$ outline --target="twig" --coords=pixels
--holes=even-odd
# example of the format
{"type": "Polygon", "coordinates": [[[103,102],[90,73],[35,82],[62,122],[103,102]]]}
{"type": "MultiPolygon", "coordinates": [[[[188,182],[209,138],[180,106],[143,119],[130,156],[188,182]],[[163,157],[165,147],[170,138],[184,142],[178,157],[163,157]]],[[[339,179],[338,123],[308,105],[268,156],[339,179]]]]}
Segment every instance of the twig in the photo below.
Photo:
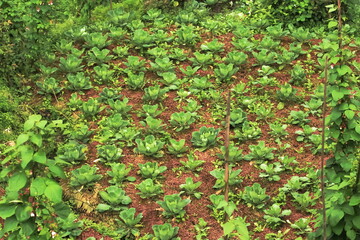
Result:
{"type": "Polygon", "coordinates": [[[323,107],[322,112],[323,110],[322,117],[322,142],[321,163],[321,177],[320,175],[321,181],[321,193],[322,205],[323,225],[323,240],[327,240],[326,231],[326,224],[327,226],[326,217],[326,212],[325,191],[325,177],[324,173],[325,161],[325,126],[326,110],[327,92],[328,72],[328,58],[326,55],[325,64],[325,75],[324,88],[323,107]]]}

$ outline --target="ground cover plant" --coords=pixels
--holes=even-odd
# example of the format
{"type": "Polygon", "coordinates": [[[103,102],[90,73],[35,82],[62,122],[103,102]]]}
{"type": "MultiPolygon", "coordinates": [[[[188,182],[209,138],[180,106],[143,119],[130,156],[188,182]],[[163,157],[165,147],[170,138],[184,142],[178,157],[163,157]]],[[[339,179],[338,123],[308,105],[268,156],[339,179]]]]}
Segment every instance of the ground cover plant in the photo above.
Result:
{"type": "Polygon", "coordinates": [[[321,237],[321,203],[320,174],[321,144],[325,141],[323,157],[330,159],[327,172],[328,184],[327,214],[329,235],[335,239],[356,239],[359,235],[359,170],[357,163],[359,156],[360,126],[359,105],[360,41],[345,33],[340,44],[337,35],[320,28],[310,29],[291,25],[287,28],[281,24],[258,26],[262,22],[247,22],[237,15],[210,14],[210,7],[219,2],[207,0],[203,2],[187,1],[181,10],[174,10],[170,14],[156,7],[140,14],[124,5],[98,8],[92,14],[106,13],[102,20],[80,29],[72,25],[54,47],[51,60],[45,56],[41,60],[33,81],[28,83],[36,103],[33,114],[24,122],[22,133],[1,152],[0,196],[1,237],[8,239],[217,239],[315,239],[321,237]],[[324,79],[328,80],[329,87],[326,102],[330,108],[326,122],[328,128],[322,129],[324,79]],[[226,111],[228,93],[230,111],[226,111]]]}

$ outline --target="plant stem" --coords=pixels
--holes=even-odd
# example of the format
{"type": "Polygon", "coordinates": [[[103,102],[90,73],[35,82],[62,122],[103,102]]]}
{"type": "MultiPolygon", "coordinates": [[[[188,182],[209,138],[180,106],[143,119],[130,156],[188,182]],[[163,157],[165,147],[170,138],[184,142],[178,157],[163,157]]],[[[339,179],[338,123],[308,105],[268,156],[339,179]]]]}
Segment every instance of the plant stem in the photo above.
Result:
{"type": "Polygon", "coordinates": [[[339,45],[339,49],[343,48],[342,47],[342,21],[341,6],[341,0],[339,0],[337,1],[338,7],[338,29],[339,45]]]}
{"type": "Polygon", "coordinates": [[[322,205],[323,225],[322,223],[323,231],[323,240],[327,240],[326,233],[326,224],[327,226],[326,217],[326,212],[325,191],[325,178],[324,174],[325,160],[325,126],[326,110],[327,92],[328,72],[328,57],[326,57],[325,62],[325,71],[324,92],[323,102],[322,125],[322,142],[321,163],[321,176],[320,174],[321,182],[321,193],[322,205]]]}
{"type": "Polygon", "coordinates": [[[230,124],[230,95],[231,95],[230,91],[230,87],[228,87],[227,105],[226,110],[226,120],[225,118],[226,123],[225,142],[225,154],[224,159],[225,157],[225,188],[224,193],[225,201],[229,202],[228,201],[229,196],[229,144],[230,124]]]}

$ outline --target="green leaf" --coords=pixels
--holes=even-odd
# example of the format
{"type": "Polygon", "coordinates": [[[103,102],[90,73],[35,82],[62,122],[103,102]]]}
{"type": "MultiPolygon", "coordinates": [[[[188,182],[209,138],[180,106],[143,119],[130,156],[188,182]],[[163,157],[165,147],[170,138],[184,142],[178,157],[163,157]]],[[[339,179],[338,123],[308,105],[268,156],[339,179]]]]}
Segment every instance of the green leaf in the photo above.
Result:
{"type": "Polygon", "coordinates": [[[340,221],[344,216],[344,212],[342,210],[338,209],[333,209],[335,210],[331,210],[330,213],[329,222],[332,227],[335,227],[340,221]]]}
{"type": "Polygon", "coordinates": [[[354,115],[355,117],[355,112],[351,110],[346,110],[345,113],[346,116],[349,120],[353,119],[354,115]]]}
{"type": "Polygon", "coordinates": [[[360,216],[358,215],[359,216],[355,216],[352,220],[354,226],[358,229],[360,229],[360,216]]]}
{"type": "Polygon", "coordinates": [[[16,144],[18,146],[24,143],[29,139],[29,135],[27,134],[20,134],[17,139],[16,144]]]}
{"type": "Polygon", "coordinates": [[[34,151],[31,146],[25,145],[20,147],[21,159],[22,159],[21,166],[24,170],[28,164],[32,159],[33,157],[34,151]]]}
{"type": "Polygon", "coordinates": [[[351,68],[347,65],[342,65],[336,69],[339,75],[342,76],[346,74],[347,73],[352,73],[352,72],[351,68]]]}
{"type": "Polygon", "coordinates": [[[51,201],[55,203],[58,203],[62,201],[62,190],[61,186],[57,183],[53,181],[48,181],[47,183],[48,185],[45,190],[44,193],[47,198],[51,201]]]}
{"type": "Polygon", "coordinates": [[[43,195],[44,192],[47,186],[46,183],[46,179],[44,178],[39,177],[34,179],[30,186],[30,195],[33,196],[38,196],[43,195]]]}
{"type": "Polygon", "coordinates": [[[32,209],[33,211],[32,207],[31,207],[27,205],[20,205],[16,208],[16,212],[15,213],[16,217],[19,222],[23,222],[29,219],[31,215],[32,209]]]}
{"type": "Polygon", "coordinates": [[[0,205],[0,217],[3,219],[5,219],[15,214],[16,206],[17,205],[11,204],[3,203],[1,204],[0,205]]]}
{"type": "Polygon", "coordinates": [[[8,181],[8,186],[7,190],[16,192],[18,191],[26,185],[27,181],[27,177],[25,173],[23,172],[18,172],[13,175],[13,177],[12,175],[8,181]]]}
{"type": "Polygon", "coordinates": [[[33,160],[39,163],[44,164],[46,163],[46,153],[44,151],[40,150],[41,151],[36,152],[33,157],[33,160]]]}
{"type": "Polygon", "coordinates": [[[360,124],[357,124],[356,128],[355,126],[355,131],[360,134],[360,124]]]}
{"type": "Polygon", "coordinates": [[[52,164],[48,164],[49,170],[57,177],[63,178],[64,179],[66,177],[64,172],[62,168],[56,165],[52,164]]]}
{"type": "Polygon", "coordinates": [[[100,212],[102,212],[109,211],[112,207],[110,205],[104,204],[99,204],[96,209],[100,212]]]}
{"type": "Polygon", "coordinates": [[[329,29],[337,26],[338,24],[338,22],[336,21],[331,21],[328,23],[328,27],[329,29]]]}
{"type": "Polygon", "coordinates": [[[64,219],[68,217],[71,212],[71,210],[69,206],[63,202],[61,202],[54,205],[55,214],[56,213],[60,218],[64,218],[64,219]]]}
{"type": "Polygon", "coordinates": [[[331,93],[334,101],[337,101],[343,98],[344,97],[344,93],[341,91],[333,90],[331,93]]]}
{"type": "MultiPolygon", "coordinates": [[[[4,228],[3,228],[2,232],[10,232],[16,229],[19,223],[16,218],[17,217],[13,216],[11,217],[6,219],[4,224],[4,228]]],[[[1,233],[0,236],[1,238],[1,233]]]]}
{"type": "Polygon", "coordinates": [[[349,205],[351,206],[355,206],[359,204],[360,204],[360,194],[356,194],[354,195],[350,198],[349,205]]]}
{"type": "Polygon", "coordinates": [[[356,239],[356,235],[357,235],[355,231],[351,229],[350,229],[346,231],[346,236],[347,236],[349,240],[355,240],[356,239]]]}
{"type": "Polygon", "coordinates": [[[30,119],[28,120],[24,123],[24,131],[27,131],[34,127],[35,121],[30,119]]]}
{"type": "Polygon", "coordinates": [[[235,229],[235,225],[233,223],[229,222],[226,223],[222,225],[225,237],[226,236],[227,236],[232,233],[235,229]]]}
{"type": "Polygon", "coordinates": [[[43,146],[42,145],[42,136],[39,134],[32,134],[30,137],[30,141],[39,147],[43,146]]]}
{"type": "Polygon", "coordinates": [[[37,226],[32,219],[29,220],[25,222],[21,223],[20,224],[22,231],[25,235],[25,236],[29,236],[36,230],[37,226]]]}

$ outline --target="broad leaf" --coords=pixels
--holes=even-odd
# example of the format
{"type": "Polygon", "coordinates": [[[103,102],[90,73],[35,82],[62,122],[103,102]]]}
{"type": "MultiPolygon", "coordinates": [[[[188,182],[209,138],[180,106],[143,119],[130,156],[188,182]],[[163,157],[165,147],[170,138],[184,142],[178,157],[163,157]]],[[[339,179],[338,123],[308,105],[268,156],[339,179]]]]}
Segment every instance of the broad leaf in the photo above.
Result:
{"type": "Polygon", "coordinates": [[[10,191],[16,192],[23,188],[26,185],[27,181],[27,177],[25,173],[23,172],[17,172],[13,176],[12,175],[8,181],[8,186],[7,190],[10,191]]]}
{"type": "Polygon", "coordinates": [[[3,219],[5,219],[15,214],[16,206],[17,205],[11,204],[3,203],[1,204],[0,205],[0,217],[3,219]]]}

